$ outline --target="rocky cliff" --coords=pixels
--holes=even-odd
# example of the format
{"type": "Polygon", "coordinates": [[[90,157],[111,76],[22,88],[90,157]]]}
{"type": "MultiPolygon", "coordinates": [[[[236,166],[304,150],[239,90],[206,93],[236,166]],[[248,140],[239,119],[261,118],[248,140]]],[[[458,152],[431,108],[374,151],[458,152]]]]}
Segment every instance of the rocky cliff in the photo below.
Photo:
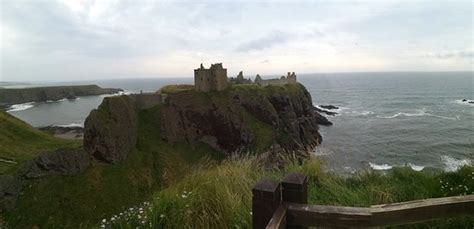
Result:
{"type": "MultiPolygon", "coordinates": [[[[328,124],[327,120],[313,108],[311,96],[302,84],[288,84],[283,86],[272,86],[262,87],[255,85],[236,85],[219,92],[202,93],[191,90],[170,94],[164,102],[150,109],[157,122],[147,123],[159,132],[160,140],[165,140],[171,143],[183,143],[193,145],[204,143],[216,150],[226,154],[241,151],[263,152],[275,147],[283,149],[282,151],[305,151],[311,149],[321,142],[322,138],[318,131],[318,124],[328,124]]],[[[106,98],[97,110],[92,111],[85,123],[84,142],[84,148],[91,155],[98,160],[109,162],[117,162],[124,159],[137,143],[138,124],[142,110],[138,107],[134,98],[130,96],[106,98]]]]}
{"type": "Polygon", "coordinates": [[[29,102],[42,102],[50,100],[59,100],[65,98],[71,99],[80,96],[84,96],[106,94],[113,94],[122,91],[122,89],[108,88],[102,88],[96,85],[78,85],[76,86],[65,86],[43,87],[26,88],[16,89],[0,89],[0,105],[6,106],[7,105],[24,103],[29,102]]]}

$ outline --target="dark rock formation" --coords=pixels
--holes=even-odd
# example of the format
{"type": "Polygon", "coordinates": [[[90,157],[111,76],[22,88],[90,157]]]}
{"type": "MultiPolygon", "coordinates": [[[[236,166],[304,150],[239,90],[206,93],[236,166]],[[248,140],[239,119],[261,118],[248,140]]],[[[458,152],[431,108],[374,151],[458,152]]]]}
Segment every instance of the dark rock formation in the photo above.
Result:
{"type": "Polygon", "coordinates": [[[331,105],[320,105],[321,108],[330,110],[335,109],[339,109],[339,107],[331,105]]]}
{"type": "Polygon", "coordinates": [[[244,122],[240,115],[240,111],[238,107],[232,104],[225,105],[216,103],[211,100],[206,102],[200,97],[193,97],[194,92],[174,94],[169,96],[167,105],[162,108],[162,137],[170,142],[184,142],[192,145],[201,142],[205,143],[217,150],[227,152],[232,152],[242,148],[242,146],[250,144],[254,137],[250,129],[244,122]]]}
{"type": "Polygon", "coordinates": [[[23,167],[19,169],[19,174],[23,177],[27,179],[31,179],[43,177],[43,176],[52,174],[71,175],[76,175],[84,171],[90,164],[90,158],[88,154],[82,149],[78,150],[63,150],[65,149],[51,152],[41,155],[34,160],[27,162],[23,167]]]}
{"type": "Polygon", "coordinates": [[[322,109],[320,109],[316,107],[313,109],[319,113],[323,113],[327,115],[333,116],[339,113],[335,112],[329,111],[322,109]]]}
{"type": "Polygon", "coordinates": [[[108,88],[102,88],[96,85],[80,85],[76,86],[65,86],[43,87],[26,88],[14,89],[0,89],[0,105],[5,106],[7,105],[18,104],[29,102],[44,102],[50,100],[56,101],[65,98],[70,99],[74,99],[78,96],[84,96],[106,94],[113,94],[122,91],[122,89],[108,88]]]}
{"type": "Polygon", "coordinates": [[[467,99],[462,99],[462,102],[467,102],[467,99]]]}
{"type": "Polygon", "coordinates": [[[99,108],[92,111],[85,121],[84,138],[84,149],[97,160],[112,163],[120,161],[126,158],[128,152],[135,147],[137,139],[138,123],[136,111],[136,106],[133,100],[128,96],[117,96],[115,97],[105,98],[99,108]]]}
{"type": "Polygon", "coordinates": [[[29,180],[43,177],[49,175],[76,175],[85,171],[89,166],[91,162],[89,155],[83,149],[61,149],[55,151],[43,154],[32,160],[25,163],[19,168],[15,174],[5,175],[0,175],[0,210],[3,209],[9,210],[13,209],[16,203],[16,200],[25,186],[29,183],[29,180]]]}
{"type": "MultiPolygon", "coordinates": [[[[334,124],[331,122],[325,117],[318,112],[316,108],[314,112],[315,113],[314,115],[316,116],[316,120],[317,124],[318,124],[325,126],[329,126],[334,124]]],[[[334,112],[333,112],[331,113],[336,113],[334,112]]]]}

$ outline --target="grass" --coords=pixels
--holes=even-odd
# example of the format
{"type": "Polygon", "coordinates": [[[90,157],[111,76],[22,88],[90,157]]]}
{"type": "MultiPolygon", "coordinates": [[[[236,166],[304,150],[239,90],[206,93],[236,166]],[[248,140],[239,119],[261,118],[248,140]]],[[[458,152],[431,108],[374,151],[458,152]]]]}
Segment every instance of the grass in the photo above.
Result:
{"type": "Polygon", "coordinates": [[[158,91],[158,93],[167,94],[175,93],[177,92],[189,90],[193,90],[194,89],[194,85],[182,84],[177,84],[175,85],[168,85],[161,87],[158,91]]]}
{"type": "MultiPolygon", "coordinates": [[[[353,206],[365,206],[427,198],[472,194],[474,189],[474,167],[465,167],[455,172],[448,173],[437,171],[416,172],[408,168],[397,168],[386,174],[375,171],[364,172],[346,178],[322,171],[317,161],[313,159],[307,161],[303,164],[291,163],[287,167],[269,169],[259,163],[258,156],[236,159],[229,159],[219,163],[204,161],[192,169],[187,177],[167,188],[156,193],[151,200],[151,205],[140,212],[131,213],[126,211],[121,216],[118,212],[112,221],[106,217],[104,225],[111,225],[115,228],[130,228],[141,227],[164,228],[251,228],[251,189],[256,182],[265,177],[280,180],[289,172],[302,172],[309,176],[309,203],[314,204],[319,204],[353,206]]],[[[410,228],[470,228],[474,226],[474,217],[460,217],[459,218],[439,220],[431,222],[406,226],[410,228]]]]}
{"type": "Polygon", "coordinates": [[[42,153],[62,148],[76,148],[82,145],[81,141],[73,140],[65,140],[56,138],[51,135],[34,128],[4,111],[0,111],[0,174],[7,174],[12,172],[24,162],[37,156],[42,153]]]}
{"type": "Polygon", "coordinates": [[[13,212],[6,213],[5,217],[12,228],[22,228],[37,225],[47,228],[53,227],[70,228],[76,228],[80,226],[84,228],[90,228],[97,224],[99,220],[150,198],[156,192],[183,178],[193,164],[205,157],[219,160],[223,156],[204,145],[193,147],[183,144],[176,144],[172,145],[165,142],[159,136],[159,129],[153,128],[149,124],[153,122],[159,127],[160,119],[156,117],[162,107],[158,106],[147,110],[140,111],[139,136],[137,149],[130,153],[126,160],[118,164],[109,164],[95,163],[83,174],[75,176],[54,176],[36,180],[27,188],[23,191],[23,195],[19,199],[17,207],[13,212]]]}
{"type": "Polygon", "coordinates": [[[243,120],[250,128],[255,137],[251,143],[249,150],[249,152],[259,153],[264,152],[269,149],[269,148],[275,140],[275,134],[272,126],[269,125],[258,120],[247,112],[245,111],[241,111],[241,116],[243,120]]]}

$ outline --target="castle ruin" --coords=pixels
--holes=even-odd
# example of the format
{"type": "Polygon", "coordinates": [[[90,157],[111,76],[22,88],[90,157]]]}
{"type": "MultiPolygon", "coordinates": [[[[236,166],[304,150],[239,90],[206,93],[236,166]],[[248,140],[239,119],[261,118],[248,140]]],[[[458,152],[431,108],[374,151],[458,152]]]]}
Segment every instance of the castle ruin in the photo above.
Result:
{"type": "Polygon", "coordinates": [[[297,82],[296,76],[295,72],[289,73],[288,71],[287,76],[281,76],[280,78],[268,79],[267,80],[263,79],[257,74],[254,81],[244,78],[242,70],[236,77],[227,78],[227,69],[223,68],[222,63],[217,63],[211,65],[209,69],[204,68],[203,64],[201,64],[200,68],[194,70],[194,80],[195,84],[194,87],[196,91],[206,92],[213,91],[220,91],[225,89],[228,84],[251,84],[255,83],[261,86],[274,85],[278,85],[293,84],[297,82]]]}
{"type": "Polygon", "coordinates": [[[227,86],[228,81],[227,74],[227,69],[223,68],[222,63],[211,64],[211,67],[208,69],[204,68],[202,64],[201,64],[200,68],[194,70],[194,74],[195,90],[205,92],[214,91],[212,90],[219,91],[224,90],[227,86]]]}
{"type": "Polygon", "coordinates": [[[257,84],[261,86],[274,85],[279,85],[292,84],[297,82],[295,72],[289,73],[291,72],[288,72],[286,77],[284,76],[279,77],[281,78],[277,78],[265,80],[260,77],[261,76],[257,74],[254,81],[257,84]]]}

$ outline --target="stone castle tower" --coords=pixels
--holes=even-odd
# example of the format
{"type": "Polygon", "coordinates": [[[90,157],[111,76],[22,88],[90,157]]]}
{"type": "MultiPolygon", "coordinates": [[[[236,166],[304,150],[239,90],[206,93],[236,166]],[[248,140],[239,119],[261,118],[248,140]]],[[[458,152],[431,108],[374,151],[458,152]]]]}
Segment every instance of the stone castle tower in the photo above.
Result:
{"type": "Polygon", "coordinates": [[[222,63],[211,64],[211,67],[208,69],[204,68],[202,64],[201,64],[200,68],[194,70],[195,90],[204,92],[208,92],[214,90],[219,91],[224,90],[227,86],[228,79],[227,76],[227,69],[223,68],[222,63]]]}

